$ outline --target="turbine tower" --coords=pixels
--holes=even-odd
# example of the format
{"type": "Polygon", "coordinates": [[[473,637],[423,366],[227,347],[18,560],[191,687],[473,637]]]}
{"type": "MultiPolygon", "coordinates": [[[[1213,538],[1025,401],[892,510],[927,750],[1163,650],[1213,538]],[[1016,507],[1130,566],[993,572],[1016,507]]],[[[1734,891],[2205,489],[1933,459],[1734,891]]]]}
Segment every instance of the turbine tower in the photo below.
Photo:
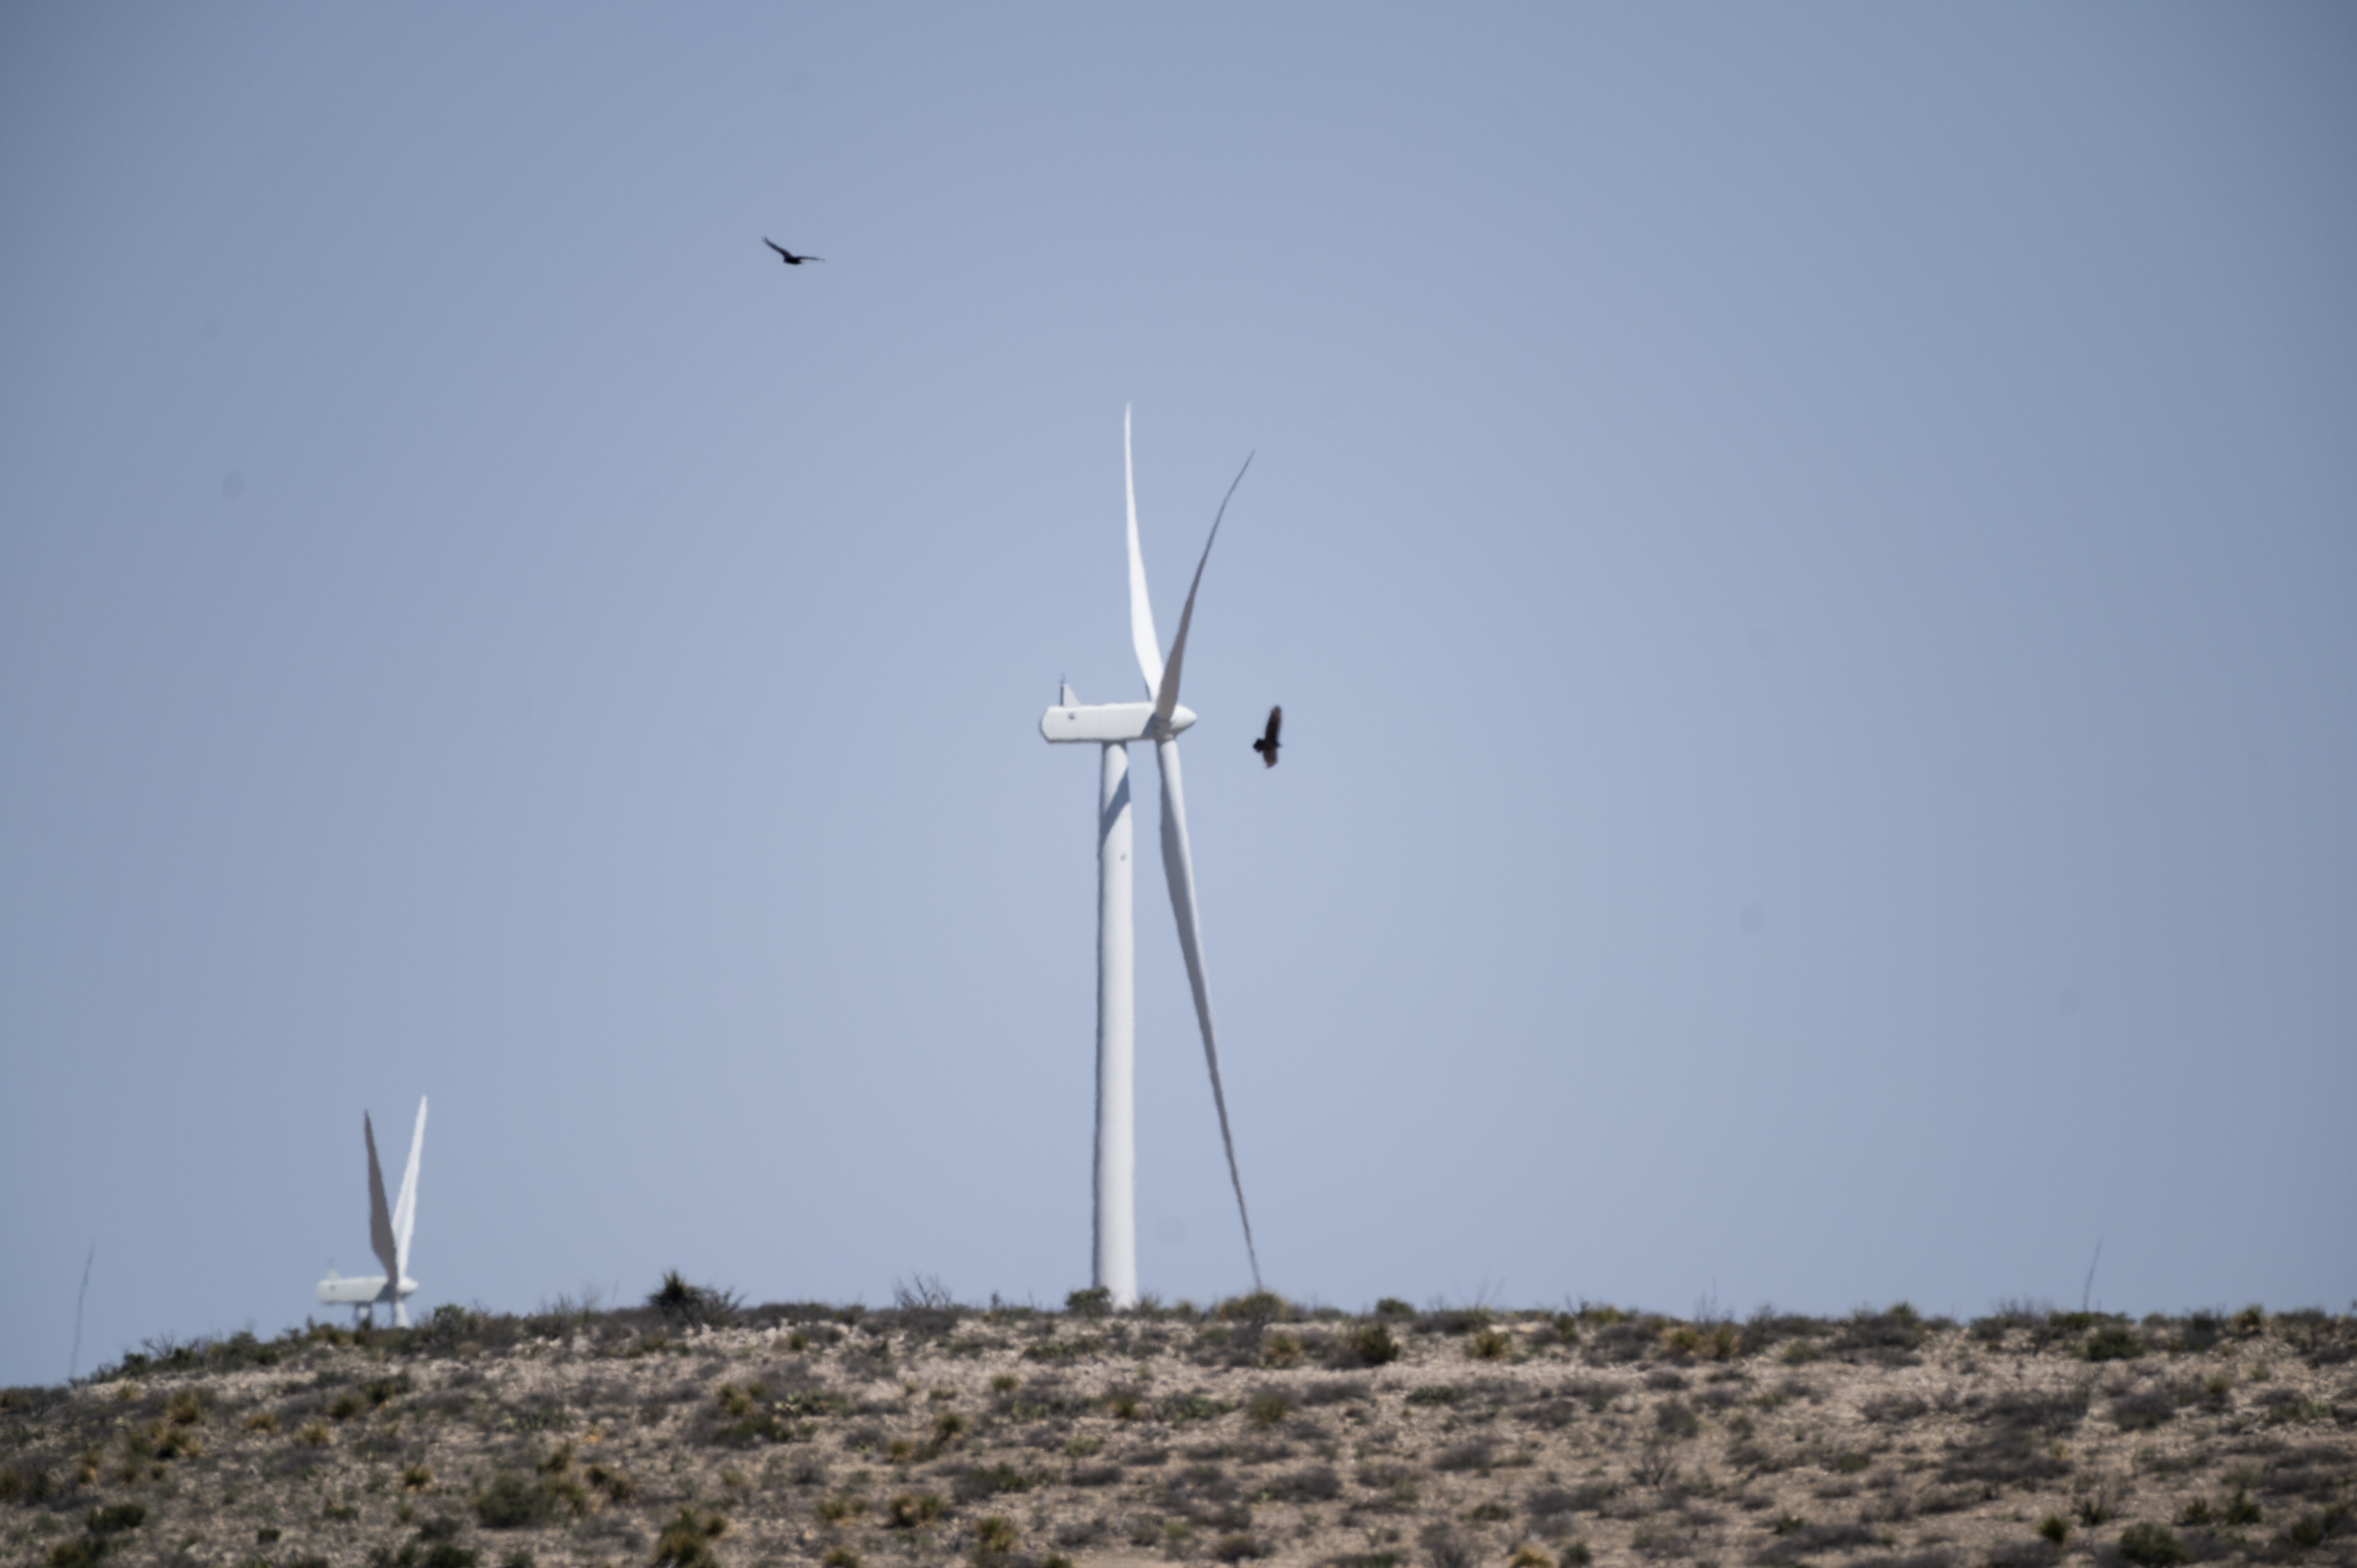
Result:
{"type": "Polygon", "coordinates": [[[1132,853],[1134,835],[1127,743],[1152,740],[1160,774],[1162,857],[1255,1288],[1262,1284],[1222,1085],[1213,1015],[1207,984],[1177,736],[1196,722],[1196,715],[1177,702],[1195,596],[1228,499],[1243,475],[1241,468],[1221,507],[1190,587],[1167,664],[1160,652],[1147,595],[1136,516],[1128,408],[1125,408],[1125,442],[1128,575],[1132,640],[1149,701],[1082,705],[1068,683],[1039,723],[1042,737],[1054,744],[1100,744],[1097,1086],[1092,1285],[1106,1290],[1114,1307],[1133,1306],[1138,1296],[1135,1240],[1134,1110],[1135,965],[1132,853]]]}

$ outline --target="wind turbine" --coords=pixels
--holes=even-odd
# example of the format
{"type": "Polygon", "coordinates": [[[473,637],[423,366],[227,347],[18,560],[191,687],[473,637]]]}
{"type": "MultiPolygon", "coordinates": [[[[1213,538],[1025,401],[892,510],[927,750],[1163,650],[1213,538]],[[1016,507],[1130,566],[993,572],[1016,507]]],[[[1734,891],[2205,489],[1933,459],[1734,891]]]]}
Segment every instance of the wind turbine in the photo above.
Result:
{"type": "Polygon", "coordinates": [[[371,1120],[364,1112],[364,1137],[368,1155],[371,1248],[387,1273],[372,1278],[342,1278],[333,1271],[317,1287],[317,1299],[323,1304],[353,1305],[356,1321],[364,1316],[372,1320],[375,1303],[390,1304],[395,1327],[409,1326],[403,1300],[419,1288],[406,1270],[415,1217],[415,1195],[428,1102],[421,1097],[404,1176],[397,1200],[389,1212],[371,1120]]]}
{"type": "Polygon", "coordinates": [[[1147,595],[1137,523],[1128,412],[1125,407],[1125,439],[1128,581],[1133,645],[1149,702],[1082,705],[1068,683],[1039,723],[1042,737],[1054,744],[1100,744],[1097,1115],[1094,1164],[1093,1285],[1106,1290],[1114,1307],[1130,1307],[1137,1301],[1134,1120],[1135,959],[1132,865],[1133,822],[1126,744],[1134,740],[1152,740],[1160,773],[1162,859],[1202,1040],[1211,1085],[1256,1291],[1262,1285],[1221,1079],[1214,1019],[1207,983],[1177,738],[1197,717],[1178,702],[1183,660],[1197,591],[1227,502],[1244,472],[1242,468],[1222,501],[1190,586],[1167,665],[1161,655],[1147,595]]]}

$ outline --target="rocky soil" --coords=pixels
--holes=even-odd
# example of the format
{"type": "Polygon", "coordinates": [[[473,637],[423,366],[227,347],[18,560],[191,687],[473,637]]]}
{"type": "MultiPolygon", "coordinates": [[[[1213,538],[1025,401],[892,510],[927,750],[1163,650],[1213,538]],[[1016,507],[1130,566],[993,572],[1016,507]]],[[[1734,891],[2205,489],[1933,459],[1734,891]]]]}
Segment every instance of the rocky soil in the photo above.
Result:
{"type": "Polygon", "coordinates": [[[0,1391],[0,1562],[77,1568],[102,1562],[258,1568],[554,1568],[559,1564],[969,1564],[996,1568],[1256,1561],[1308,1568],[1566,1568],[1643,1561],[1777,1568],[2038,1568],[2082,1558],[2105,1568],[2237,1559],[2357,1565],[2357,1319],[2315,1313],[2145,1319],[2018,1310],[1959,1326],[1896,1308],[1844,1318],[1688,1322],[1619,1311],[1301,1313],[1271,1297],[1129,1313],[962,1308],[926,1295],[889,1312],[810,1305],[737,1310],[726,1297],[686,1286],[660,1309],[487,1316],[447,1307],[413,1331],[315,1328],[279,1338],[160,1346],[71,1387],[0,1391]]]}

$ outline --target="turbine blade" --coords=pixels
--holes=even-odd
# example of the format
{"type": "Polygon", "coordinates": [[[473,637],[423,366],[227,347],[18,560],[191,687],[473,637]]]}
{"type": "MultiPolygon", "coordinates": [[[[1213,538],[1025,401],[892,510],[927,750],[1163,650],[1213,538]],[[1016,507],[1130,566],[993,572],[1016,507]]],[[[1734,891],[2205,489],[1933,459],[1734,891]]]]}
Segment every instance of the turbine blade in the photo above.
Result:
{"type": "Polygon", "coordinates": [[[364,1112],[364,1138],[367,1147],[371,1208],[371,1239],[372,1251],[387,1271],[388,1280],[398,1278],[397,1249],[371,1121],[364,1112]]]}
{"type": "Polygon", "coordinates": [[[1184,805],[1180,764],[1175,739],[1165,737],[1156,743],[1161,776],[1161,820],[1162,855],[1183,954],[1201,1033],[1211,1085],[1256,1292],[1262,1289],[1261,1277],[1224,1096],[1216,1041],[1216,1031],[1202,956],[1198,909],[1184,805]]]}
{"type": "Polygon", "coordinates": [[[392,1223],[396,1256],[396,1276],[404,1276],[414,1226],[416,1188],[427,1108],[425,1098],[422,1096],[404,1180],[393,1214],[392,1223]]]}
{"type": "Polygon", "coordinates": [[[1149,699],[1155,696],[1163,679],[1163,665],[1147,593],[1137,522],[1131,445],[1130,408],[1125,405],[1125,472],[1127,504],[1127,558],[1133,644],[1149,699]]]}
{"type": "Polygon", "coordinates": [[[1225,509],[1254,456],[1250,454],[1224,496],[1187,596],[1178,630],[1157,695],[1153,727],[1157,734],[1166,728],[1178,703],[1181,668],[1197,592],[1225,509]]]}

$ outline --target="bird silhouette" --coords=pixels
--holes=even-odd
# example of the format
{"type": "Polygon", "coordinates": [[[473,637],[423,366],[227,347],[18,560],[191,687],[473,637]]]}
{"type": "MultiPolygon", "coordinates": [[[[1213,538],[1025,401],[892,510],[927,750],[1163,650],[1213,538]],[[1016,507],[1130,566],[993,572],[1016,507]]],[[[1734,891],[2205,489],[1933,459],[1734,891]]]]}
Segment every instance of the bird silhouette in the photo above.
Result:
{"type": "Polygon", "coordinates": [[[1253,743],[1253,749],[1261,754],[1265,766],[1271,768],[1276,765],[1280,745],[1279,736],[1282,721],[1282,706],[1273,706],[1268,716],[1264,736],[1253,743]]]}
{"type": "Polygon", "coordinates": [[[798,266],[806,262],[825,260],[813,255],[797,255],[765,237],[764,243],[776,252],[786,265],[798,266]]]}

